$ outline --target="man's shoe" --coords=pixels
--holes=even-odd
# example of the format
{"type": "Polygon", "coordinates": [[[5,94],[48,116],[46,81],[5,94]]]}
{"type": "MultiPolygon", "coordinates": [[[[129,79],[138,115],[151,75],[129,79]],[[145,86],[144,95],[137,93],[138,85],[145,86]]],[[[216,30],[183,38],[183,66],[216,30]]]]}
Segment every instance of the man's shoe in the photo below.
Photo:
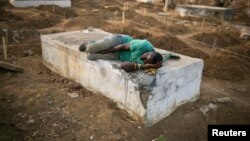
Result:
{"type": "Polygon", "coordinates": [[[84,43],[80,45],[79,50],[80,51],[82,52],[86,50],[86,43],[84,43]]]}

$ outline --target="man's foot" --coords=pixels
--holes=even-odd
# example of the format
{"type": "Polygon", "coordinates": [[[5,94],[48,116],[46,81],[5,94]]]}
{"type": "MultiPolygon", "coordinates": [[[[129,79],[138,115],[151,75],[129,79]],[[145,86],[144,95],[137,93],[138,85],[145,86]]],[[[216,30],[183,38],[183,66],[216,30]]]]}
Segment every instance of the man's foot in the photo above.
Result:
{"type": "Polygon", "coordinates": [[[86,43],[84,43],[80,45],[79,50],[80,51],[82,52],[86,50],[86,43]]]}

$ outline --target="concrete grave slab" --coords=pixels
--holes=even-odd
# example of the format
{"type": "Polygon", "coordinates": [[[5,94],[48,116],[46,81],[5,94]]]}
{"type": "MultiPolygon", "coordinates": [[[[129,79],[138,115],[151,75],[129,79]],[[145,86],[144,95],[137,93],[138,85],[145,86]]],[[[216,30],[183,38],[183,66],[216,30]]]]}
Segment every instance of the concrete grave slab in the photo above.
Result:
{"type": "MultiPolygon", "coordinates": [[[[194,101],[198,99],[200,92],[200,88],[203,66],[203,60],[181,55],[181,59],[177,60],[169,60],[158,70],[156,75],[150,75],[146,74],[142,71],[138,71],[133,73],[127,73],[119,68],[120,61],[111,61],[103,60],[91,61],[87,59],[87,53],[78,51],[78,48],[81,43],[93,40],[101,39],[112,34],[101,30],[95,29],[93,31],[83,30],[61,33],[55,34],[41,35],[43,64],[53,71],[80,84],[84,87],[92,91],[103,95],[113,100],[121,109],[125,109],[129,114],[137,120],[143,121],[147,127],[154,124],[166,117],[171,113],[179,106],[185,103],[194,101]]],[[[158,49],[156,50],[164,55],[170,52],[158,49]]]]}
{"type": "Polygon", "coordinates": [[[71,7],[71,0],[9,0],[10,3],[15,7],[37,7],[41,5],[56,5],[62,7],[71,7]]]}
{"type": "Polygon", "coordinates": [[[212,6],[196,5],[177,5],[175,10],[181,15],[179,16],[198,16],[205,17],[203,16],[212,17],[216,17],[220,18],[224,20],[233,20],[234,16],[234,10],[232,8],[216,7],[212,6]]]}

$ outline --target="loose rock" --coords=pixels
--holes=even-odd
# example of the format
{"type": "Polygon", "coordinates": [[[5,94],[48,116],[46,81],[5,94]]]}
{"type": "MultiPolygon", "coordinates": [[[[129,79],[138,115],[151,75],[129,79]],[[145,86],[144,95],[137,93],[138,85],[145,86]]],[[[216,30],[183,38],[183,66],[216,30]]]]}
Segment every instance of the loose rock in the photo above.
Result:
{"type": "Polygon", "coordinates": [[[71,98],[75,98],[78,97],[78,93],[67,93],[67,96],[68,94],[71,98]]]}
{"type": "Polygon", "coordinates": [[[35,122],[35,120],[31,119],[26,122],[29,124],[34,124],[35,122]]]}
{"type": "Polygon", "coordinates": [[[228,103],[232,101],[230,97],[223,97],[221,98],[216,98],[212,101],[215,103],[228,103]]]}

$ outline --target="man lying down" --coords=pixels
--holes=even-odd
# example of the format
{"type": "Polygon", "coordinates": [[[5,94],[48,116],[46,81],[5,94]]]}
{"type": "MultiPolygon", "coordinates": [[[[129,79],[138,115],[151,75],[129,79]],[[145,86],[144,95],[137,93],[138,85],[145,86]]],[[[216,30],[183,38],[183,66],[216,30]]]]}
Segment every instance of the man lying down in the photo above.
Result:
{"type": "Polygon", "coordinates": [[[91,41],[87,43],[82,44],[79,48],[80,51],[85,51],[88,53],[87,58],[90,60],[104,59],[105,60],[120,60],[123,62],[120,67],[126,71],[126,72],[130,72],[138,70],[155,69],[161,68],[162,64],[163,58],[161,54],[155,51],[153,46],[150,42],[146,40],[134,39],[131,37],[127,35],[118,34],[114,34],[109,36],[108,36],[101,40],[93,41],[91,41]]]}

